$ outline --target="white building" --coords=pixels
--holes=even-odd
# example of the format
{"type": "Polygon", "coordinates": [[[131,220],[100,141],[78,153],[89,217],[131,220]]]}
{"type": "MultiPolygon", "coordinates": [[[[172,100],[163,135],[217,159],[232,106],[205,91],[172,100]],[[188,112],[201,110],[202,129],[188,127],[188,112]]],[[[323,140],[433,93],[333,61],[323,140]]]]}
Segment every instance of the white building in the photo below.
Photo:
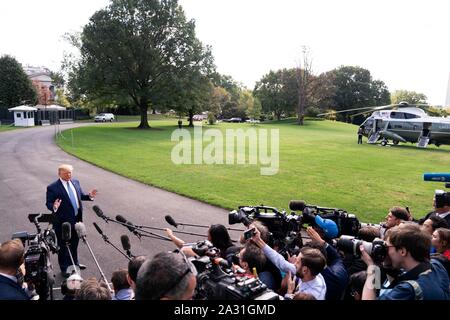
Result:
{"type": "Polygon", "coordinates": [[[34,114],[37,110],[36,108],[28,106],[18,106],[16,107],[7,109],[11,112],[14,112],[14,125],[16,126],[25,127],[34,126],[35,124],[34,114]]]}

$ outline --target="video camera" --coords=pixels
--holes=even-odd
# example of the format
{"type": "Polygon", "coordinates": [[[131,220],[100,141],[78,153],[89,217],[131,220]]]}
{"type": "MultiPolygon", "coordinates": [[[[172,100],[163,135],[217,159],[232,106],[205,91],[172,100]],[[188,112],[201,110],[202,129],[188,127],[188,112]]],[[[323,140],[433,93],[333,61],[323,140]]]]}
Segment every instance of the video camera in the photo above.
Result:
{"type": "Polygon", "coordinates": [[[343,235],[336,241],[335,246],[340,250],[344,251],[344,252],[353,254],[353,256],[357,258],[361,257],[360,245],[363,245],[365,250],[372,258],[375,263],[381,264],[385,258],[387,254],[387,247],[385,243],[382,239],[376,238],[371,242],[367,242],[356,238],[352,236],[343,235]]]}
{"type": "Polygon", "coordinates": [[[240,206],[238,211],[234,210],[229,213],[229,224],[243,223],[247,227],[255,220],[262,222],[269,230],[272,236],[272,243],[268,244],[273,247],[278,247],[278,251],[282,253],[286,251],[292,254],[296,254],[298,250],[302,245],[301,231],[302,221],[301,216],[294,213],[288,214],[284,211],[280,211],[276,208],[260,205],[262,206],[240,206]]]}
{"type": "Polygon", "coordinates": [[[237,276],[229,268],[228,263],[224,260],[220,258],[219,252],[209,241],[205,240],[199,242],[191,249],[201,257],[190,260],[197,270],[197,284],[195,299],[200,300],[278,300],[279,296],[271,290],[257,278],[246,276],[237,276]]]}
{"type": "Polygon", "coordinates": [[[450,173],[424,173],[424,181],[443,182],[445,182],[445,188],[450,188],[450,173]]]}
{"type": "Polygon", "coordinates": [[[354,214],[351,214],[346,211],[342,209],[335,208],[321,207],[314,205],[307,205],[304,201],[300,200],[291,200],[289,204],[289,208],[294,211],[301,211],[301,224],[308,224],[314,226],[316,225],[316,220],[315,218],[317,214],[322,218],[331,220],[335,222],[338,228],[338,236],[345,235],[356,236],[361,226],[359,221],[354,214]]]}
{"type": "Polygon", "coordinates": [[[30,234],[27,232],[17,232],[12,235],[12,239],[20,239],[26,248],[24,257],[26,274],[25,275],[24,280],[29,286],[32,285],[35,289],[41,300],[47,300],[48,296],[52,299],[52,290],[54,282],[54,277],[53,268],[50,259],[50,253],[56,253],[58,250],[57,239],[54,230],[47,229],[42,232],[39,222],[53,222],[53,216],[50,214],[28,214],[29,221],[35,224],[37,230],[37,234],[30,234]]]}

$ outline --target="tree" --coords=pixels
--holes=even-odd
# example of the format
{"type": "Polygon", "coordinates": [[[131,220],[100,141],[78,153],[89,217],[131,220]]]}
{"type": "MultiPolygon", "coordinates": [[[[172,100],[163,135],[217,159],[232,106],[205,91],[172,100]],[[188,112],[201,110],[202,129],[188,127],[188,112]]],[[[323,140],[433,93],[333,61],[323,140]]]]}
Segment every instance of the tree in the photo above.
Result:
{"type": "Polygon", "coordinates": [[[253,98],[253,104],[248,108],[246,113],[249,118],[255,120],[259,120],[261,116],[261,112],[262,108],[261,103],[257,97],[253,98]]]}
{"type": "Polygon", "coordinates": [[[213,66],[211,54],[209,48],[204,48],[200,41],[195,37],[195,25],[193,20],[187,21],[183,11],[177,0],[113,0],[109,6],[96,12],[84,28],[80,38],[81,58],[73,73],[76,77],[72,83],[79,87],[79,91],[87,97],[104,97],[110,101],[123,100],[125,95],[139,108],[141,115],[141,120],[139,128],[149,128],[147,111],[150,104],[157,105],[167,100],[165,96],[170,92],[173,85],[185,82],[189,74],[208,74],[213,66]]]}
{"type": "Polygon", "coordinates": [[[231,95],[227,90],[222,87],[212,87],[211,99],[210,102],[209,107],[208,109],[209,113],[214,115],[216,119],[221,115],[223,110],[226,106],[231,100],[231,95]]]}
{"type": "Polygon", "coordinates": [[[427,103],[427,99],[426,95],[422,93],[418,93],[414,91],[402,90],[397,90],[392,93],[391,94],[391,103],[393,104],[397,104],[401,102],[401,101],[405,101],[411,104],[425,104],[427,103]]]}
{"type": "Polygon", "coordinates": [[[251,91],[247,90],[243,90],[240,95],[238,103],[238,107],[239,113],[244,115],[244,118],[248,113],[248,111],[252,109],[254,105],[255,100],[251,91]]]}
{"type": "Polygon", "coordinates": [[[8,55],[0,56],[0,106],[12,107],[27,103],[32,104],[36,103],[37,96],[32,84],[19,63],[16,59],[8,55]]]}
{"type": "Polygon", "coordinates": [[[262,106],[262,110],[267,113],[273,113],[280,121],[282,114],[288,114],[294,110],[297,102],[297,95],[295,78],[295,74],[294,72],[284,69],[283,70],[271,71],[267,74],[263,76],[261,80],[256,83],[253,93],[260,101],[262,106]]]}
{"type": "Polygon", "coordinates": [[[308,104],[308,91],[310,86],[312,73],[312,62],[310,58],[308,48],[304,46],[302,49],[302,60],[299,65],[296,71],[297,81],[297,93],[298,97],[297,106],[297,123],[302,126],[305,114],[305,109],[308,104]]]}
{"type": "Polygon", "coordinates": [[[337,111],[352,108],[381,105],[390,103],[390,94],[384,82],[378,80],[373,81],[369,70],[364,69],[360,67],[348,66],[343,66],[332,71],[334,74],[334,84],[336,91],[334,98],[335,110],[337,111]]]}

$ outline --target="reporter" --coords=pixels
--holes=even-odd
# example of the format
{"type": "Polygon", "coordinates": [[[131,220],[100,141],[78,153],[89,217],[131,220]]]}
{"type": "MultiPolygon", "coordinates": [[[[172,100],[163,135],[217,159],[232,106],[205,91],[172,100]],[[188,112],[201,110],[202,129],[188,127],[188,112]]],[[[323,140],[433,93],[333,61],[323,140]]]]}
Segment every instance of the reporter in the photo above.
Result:
{"type": "Polygon", "coordinates": [[[140,268],[138,273],[136,285],[136,300],[188,300],[192,299],[196,285],[196,271],[194,266],[186,258],[183,253],[165,252],[161,252],[154,256],[153,260],[147,259],[140,268]]]}
{"type": "Polygon", "coordinates": [[[15,239],[4,242],[0,247],[0,300],[29,300],[29,297],[19,283],[16,275],[20,267],[24,261],[24,248],[22,243],[19,239],[15,239]]]}
{"type": "MultiPolygon", "coordinates": [[[[225,226],[219,224],[215,224],[210,226],[208,230],[207,239],[212,243],[214,247],[220,250],[220,254],[221,258],[227,260],[228,264],[231,265],[233,256],[238,252],[240,248],[236,246],[234,246],[229,235],[228,231],[225,226]]],[[[189,247],[184,247],[185,241],[179,238],[174,235],[171,229],[166,228],[165,230],[168,236],[177,247],[182,250],[185,255],[192,257],[196,256],[196,253],[189,247]]]]}
{"type": "MultiPolygon", "coordinates": [[[[414,224],[402,224],[388,230],[386,237],[387,255],[383,264],[390,265],[395,269],[404,271],[390,284],[389,289],[378,298],[380,300],[448,300],[450,296],[449,289],[449,278],[442,264],[434,259],[429,260],[429,250],[431,242],[429,236],[422,231],[418,225],[414,224]]],[[[374,277],[378,268],[373,261],[362,245],[360,247],[362,258],[368,266],[367,273],[367,278],[364,287],[362,297],[363,300],[376,300],[376,289],[373,283],[374,277]]]]}
{"type": "Polygon", "coordinates": [[[288,292],[284,297],[288,299],[293,299],[295,294],[302,293],[310,294],[317,300],[324,300],[326,292],[326,285],[323,277],[320,273],[324,268],[326,264],[325,256],[317,249],[309,248],[301,248],[299,255],[295,258],[295,263],[291,263],[285,260],[284,257],[271,248],[261,239],[259,230],[256,229],[252,240],[257,246],[261,248],[268,259],[283,272],[287,273],[286,279],[288,284],[288,292]],[[294,278],[290,277],[294,274],[294,278]]]}

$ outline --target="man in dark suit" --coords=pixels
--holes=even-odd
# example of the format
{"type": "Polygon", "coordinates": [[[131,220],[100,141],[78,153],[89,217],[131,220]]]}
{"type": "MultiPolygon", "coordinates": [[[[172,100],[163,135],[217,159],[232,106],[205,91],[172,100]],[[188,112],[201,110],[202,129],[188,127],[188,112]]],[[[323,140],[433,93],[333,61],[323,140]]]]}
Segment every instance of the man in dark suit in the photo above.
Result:
{"type": "Polygon", "coordinates": [[[0,300],[29,300],[29,297],[24,290],[19,284],[16,277],[19,267],[24,263],[24,247],[20,239],[15,239],[3,243],[0,247],[0,300]]]}
{"type": "Polygon", "coordinates": [[[423,218],[419,219],[419,223],[422,224],[428,219],[432,216],[437,216],[445,220],[450,227],[450,192],[446,192],[442,190],[435,190],[435,194],[433,204],[435,210],[430,212],[423,218]]]}
{"type": "Polygon", "coordinates": [[[53,212],[56,218],[53,225],[58,241],[60,248],[58,255],[58,261],[63,275],[68,276],[66,268],[72,264],[69,253],[65,244],[62,239],[62,224],[68,221],[71,225],[71,232],[72,236],[70,242],[70,249],[75,265],[79,265],[80,269],[84,269],[84,266],[78,263],[77,249],[79,240],[74,227],[76,222],[81,222],[83,210],[82,205],[82,201],[92,201],[98,192],[95,189],[86,194],[82,190],[79,181],[72,178],[73,166],[65,164],[58,167],[58,171],[59,179],[47,186],[46,199],[46,207],[53,212]]]}

